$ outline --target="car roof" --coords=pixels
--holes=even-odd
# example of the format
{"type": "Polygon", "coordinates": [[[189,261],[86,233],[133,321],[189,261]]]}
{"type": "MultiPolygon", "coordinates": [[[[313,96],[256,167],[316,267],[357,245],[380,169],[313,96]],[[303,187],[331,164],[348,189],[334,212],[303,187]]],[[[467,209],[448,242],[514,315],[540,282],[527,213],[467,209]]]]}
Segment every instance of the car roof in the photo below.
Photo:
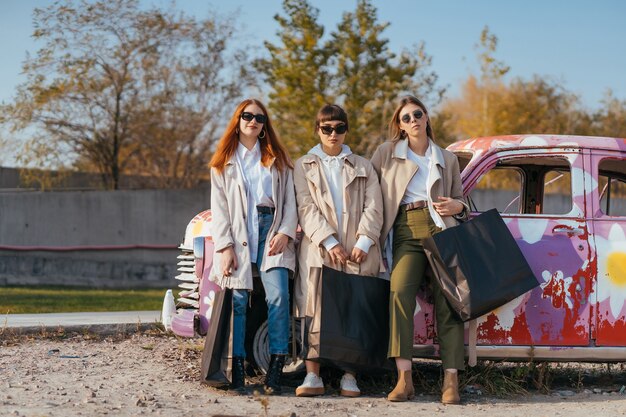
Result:
{"type": "Polygon", "coordinates": [[[509,135],[485,137],[477,137],[453,143],[447,149],[451,151],[461,151],[465,150],[474,151],[481,153],[488,153],[508,149],[543,148],[569,148],[622,150],[626,152],[626,138],[615,138],[591,136],[559,135],[543,135],[527,134],[525,135],[509,135]]]}

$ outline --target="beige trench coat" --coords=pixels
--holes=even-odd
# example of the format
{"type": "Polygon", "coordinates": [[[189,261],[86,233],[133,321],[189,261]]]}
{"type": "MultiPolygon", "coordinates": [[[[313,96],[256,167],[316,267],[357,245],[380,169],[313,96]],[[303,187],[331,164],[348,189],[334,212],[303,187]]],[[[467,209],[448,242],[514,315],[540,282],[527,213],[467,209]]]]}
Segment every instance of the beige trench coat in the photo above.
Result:
{"type": "Polygon", "coordinates": [[[298,253],[299,268],[294,291],[296,306],[296,317],[312,316],[315,308],[311,299],[317,292],[322,265],[324,265],[350,273],[371,276],[378,276],[382,266],[379,240],[383,219],[381,190],[375,171],[369,161],[355,154],[346,157],[343,169],[344,200],[344,211],[341,237],[337,232],[339,227],[331,192],[322,167],[322,163],[318,156],[307,154],[296,162],[294,177],[298,207],[298,215],[303,234],[298,253]],[[366,235],[374,241],[364,262],[360,264],[349,262],[344,268],[332,262],[328,253],[321,243],[331,235],[335,236],[350,254],[360,235],[366,235]]]}
{"type": "MultiPolygon", "coordinates": [[[[226,164],[223,172],[219,174],[215,169],[211,169],[211,231],[215,250],[210,278],[223,288],[244,289],[252,290],[253,286],[252,268],[248,243],[248,235],[246,218],[248,211],[245,183],[235,157],[226,164]],[[237,257],[238,269],[229,277],[223,276],[221,268],[221,255],[219,251],[229,246],[233,246],[237,257]]],[[[272,161],[271,169],[272,179],[272,196],[275,206],[274,219],[267,237],[267,242],[278,233],[282,233],[290,237],[287,247],[280,255],[268,256],[269,244],[266,244],[260,270],[264,271],[276,267],[285,267],[295,273],[296,258],[294,242],[297,228],[297,214],[292,169],[281,171],[275,168],[272,161]]]]}
{"type": "MultiPolygon", "coordinates": [[[[384,219],[380,242],[386,256],[389,266],[391,266],[392,230],[401,202],[410,181],[418,169],[418,165],[408,159],[408,140],[402,139],[394,142],[389,141],[382,144],[377,148],[371,160],[372,164],[380,179],[384,209],[384,219]]],[[[469,209],[464,200],[458,161],[457,157],[451,152],[441,148],[431,140],[432,154],[431,172],[429,172],[427,188],[430,211],[438,216],[432,206],[432,202],[438,202],[438,196],[449,197],[460,201],[466,208],[461,215],[466,216],[469,209]]],[[[446,228],[454,226],[458,224],[457,216],[446,216],[441,218],[446,228]]]]}

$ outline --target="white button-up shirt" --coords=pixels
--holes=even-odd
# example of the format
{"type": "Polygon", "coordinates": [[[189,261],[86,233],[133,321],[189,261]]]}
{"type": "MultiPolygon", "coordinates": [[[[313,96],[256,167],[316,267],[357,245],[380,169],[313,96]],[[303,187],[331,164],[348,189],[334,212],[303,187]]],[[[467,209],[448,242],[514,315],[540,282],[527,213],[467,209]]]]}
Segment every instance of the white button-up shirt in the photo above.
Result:
{"type": "Polygon", "coordinates": [[[240,142],[236,151],[238,166],[239,164],[246,188],[248,212],[247,221],[247,227],[249,247],[251,259],[254,264],[257,260],[259,240],[259,230],[257,206],[275,207],[272,192],[272,176],[270,168],[266,167],[261,164],[261,152],[258,140],[253,148],[249,150],[240,142]]]}
{"type": "MultiPolygon", "coordinates": [[[[341,153],[336,156],[331,156],[325,153],[319,144],[312,148],[308,153],[316,155],[321,158],[323,171],[329,186],[336,214],[339,230],[337,231],[339,240],[332,235],[326,238],[322,243],[328,252],[341,242],[338,241],[344,238],[341,234],[343,222],[343,211],[345,196],[345,190],[343,184],[343,171],[346,157],[352,154],[351,150],[347,145],[343,144],[341,153]]],[[[375,241],[364,235],[360,234],[354,246],[367,253],[375,241]]]]}
{"type": "Polygon", "coordinates": [[[421,156],[412,151],[410,147],[407,148],[407,158],[418,165],[418,170],[411,179],[409,183],[402,199],[401,204],[407,204],[416,201],[428,201],[428,192],[427,188],[432,152],[431,147],[429,144],[424,156],[421,156]]]}

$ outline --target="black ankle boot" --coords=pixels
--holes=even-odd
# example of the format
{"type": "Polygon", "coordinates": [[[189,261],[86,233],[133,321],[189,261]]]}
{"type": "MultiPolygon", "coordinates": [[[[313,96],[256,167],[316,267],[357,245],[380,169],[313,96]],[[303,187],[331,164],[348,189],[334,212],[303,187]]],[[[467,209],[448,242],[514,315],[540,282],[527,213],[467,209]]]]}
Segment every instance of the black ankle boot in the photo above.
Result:
{"type": "Polygon", "coordinates": [[[245,391],[245,378],[244,357],[233,357],[232,364],[232,381],[230,385],[230,389],[235,390],[241,392],[245,391]]]}
{"type": "Polygon", "coordinates": [[[286,359],[286,355],[280,355],[272,354],[267,374],[266,375],[265,386],[264,386],[266,394],[282,394],[282,386],[281,384],[283,369],[286,359]]]}

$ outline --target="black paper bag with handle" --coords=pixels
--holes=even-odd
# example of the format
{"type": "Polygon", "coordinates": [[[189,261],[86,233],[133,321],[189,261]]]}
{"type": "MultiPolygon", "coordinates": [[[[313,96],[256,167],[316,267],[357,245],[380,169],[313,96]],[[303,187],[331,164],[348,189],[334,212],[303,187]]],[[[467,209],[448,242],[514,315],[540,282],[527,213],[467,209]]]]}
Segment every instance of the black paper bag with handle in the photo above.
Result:
{"type": "Polygon", "coordinates": [[[435,279],[439,284],[451,306],[464,322],[483,315],[523,294],[540,284],[537,280],[512,235],[496,209],[491,209],[468,221],[442,231],[423,241],[423,245],[435,279]]]}
{"type": "Polygon", "coordinates": [[[320,310],[319,323],[312,323],[308,320],[307,359],[331,363],[347,370],[362,371],[370,371],[386,369],[392,369],[392,363],[387,359],[389,324],[389,281],[376,277],[355,275],[323,266],[317,305],[320,310]]]}
{"type": "Polygon", "coordinates": [[[232,290],[227,288],[221,291],[216,291],[201,361],[201,382],[211,386],[222,386],[230,383],[232,376],[232,352],[233,344],[232,333],[233,319],[232,290]]]}

